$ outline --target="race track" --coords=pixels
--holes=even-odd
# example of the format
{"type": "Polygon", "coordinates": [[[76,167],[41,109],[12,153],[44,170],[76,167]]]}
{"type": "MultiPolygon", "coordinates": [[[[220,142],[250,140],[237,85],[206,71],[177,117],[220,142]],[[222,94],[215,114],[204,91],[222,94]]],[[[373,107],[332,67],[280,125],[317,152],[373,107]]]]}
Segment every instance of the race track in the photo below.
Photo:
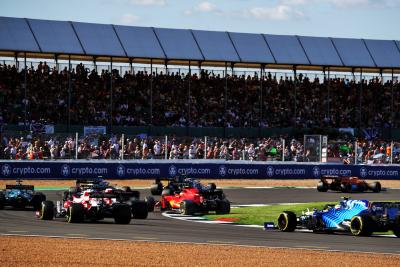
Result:
{"type": "MultiPolygon", "coordinates": [[[[41,221],[36,219],[32,211],[24,211],[2,210],[0,214],[0,235],[35,235],[74,238],[141,240],[159,242],[183,242],[242,245],[273,247],[281,247],[349,251],[375,252],[400,254],[400,239],[387,237],[355,237],[344,234],[319,234],[299,232],[285,233],[275,230],[265,231],[259,228],[251,228],[232,225],[210,224],[177,220],[164,217],[159,212],[151,213],[147,220],[134,220],[128,225],[115,225],[111,219],[96,223],[69,224],[61,219],[50,221],[41,221]]],[[[340,193],[320,193],[313,189],[225,189],[226,194],[233,204],[247,204],[292,203],[301,203],[315,201],[331,201],[336,202],[344,194],[340,193]]],[[[393,189],[379,194],[368,193],[351,195],[353,199],[388,200],[400,199],[400,190],[393,189]]],[[[46,191],[49,200],[59,200],[61,193],[56,191],[46,191]]],[[[143,196],[148,194],[147,190],[141,190],[143,196]]]]}

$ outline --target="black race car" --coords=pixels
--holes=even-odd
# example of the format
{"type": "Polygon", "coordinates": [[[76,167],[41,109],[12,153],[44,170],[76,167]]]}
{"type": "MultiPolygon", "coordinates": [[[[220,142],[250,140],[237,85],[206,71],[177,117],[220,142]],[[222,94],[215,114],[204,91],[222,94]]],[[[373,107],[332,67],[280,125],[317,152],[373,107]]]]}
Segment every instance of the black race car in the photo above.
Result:
{"type": "Polygon", "coordinates": [[[132,190],[129,186],[117,187],[112,185],[103,179],[101,178],[95,178],[93,179],[77,179],[75,186],[64,192],[63,200],[65,201],[71,199],[75,196],[79,195],[86,190],[90,190],[101,193],[113,194],[117,197],[119,202],[129,204],[131,207],[133,219],[147,219],[148,213],[154,211],[155,201],[153,197],[147,197],[143,200],[140,199],[140,192],[136,190],[132,190]]]}
{"type": "Polygon", "coordinates": [[[22,209],[30,207],[35,210],[39,210],[41,206],[42,201],[46,201],[46,197],[43,193],[34,191],[34,185],[23,185],[21,180],[17,180],[15,184],[7,184],[5,190],[0,190],[0,209],[3,209],[5,207],[11,207],[15,209],[22,209]]]}

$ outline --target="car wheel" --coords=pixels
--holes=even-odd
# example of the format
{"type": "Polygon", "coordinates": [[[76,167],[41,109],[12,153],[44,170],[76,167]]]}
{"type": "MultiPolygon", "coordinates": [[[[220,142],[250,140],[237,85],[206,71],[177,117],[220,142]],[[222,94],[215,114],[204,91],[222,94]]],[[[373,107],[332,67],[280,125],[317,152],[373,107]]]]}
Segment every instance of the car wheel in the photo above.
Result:
{"type": "Polygon", "coordinates": [[[114,220],[116,224],[129,224],[131,220],[132,215],[131,214],[131,207],[128,206],[130,205],[122,204],[116,204],[113,210],[114,220]]]}
{"type": "Polygon", "coordinates": [[[229,214],[230,212],[230,202],[226,199],[225,199],[218,201],[217,204],[216,214],[229,214]]]}
{"type": "Polygon", "coordinates": [[[189,200],[183,200],[180,204],[180,213],[183,215],[192,215],[196,212],[196,208],[195,203],[189,200]]]}
{"type": "Polygon", "coordinates": [[[394,225],[392,230],[394,235],[399,238],[400,238],[400,216],[399,214],[396,218],[394,225]]]}
{"type": "Polygon", "coordinates": [[[152,184],[150,187],[150,190],[152,195],[161,195],[162,191],[163,191],[163,187],[162,183],[154,183],[156,184],[152,184]]]}
{"type": "Polygon", "coordinates": [[[328,185],[325,183],[321,181],[319,183],[318,181],[317,190],[320,192],[327,192],[328,190],[328,185]]]}
{"type": "Polygon", "coordinates": [[[1,191],[0,193],[0,210],[4,209],[5,199],[4,195],[1,191]]]}
{"type": "Polygon", "coordinates": [[[154,212],[154,207],[155,209],[156,202],[154,198],[150,196],[149,196],[145,198],[145,202],[147,203],[148,212],[154,212]]]}
{"type": "Polygon", "coordinates": [[[356,236],[369,236],[371,235],[373,231],[372,226],[372,220],[369,216],[365,215],[360,215],[362,216],[355,216],[351,219],[350,226],[351,233],[356,236]]]}
{"type": "Polygon", "coordinates": [[[377,193],[381,192],[381,183],[379,182],[374,182],[370,184],[369,185],[370,189],[375,193],[377,193]]]}
{"type": "Polygon", "coordinates": [[[216,184],[214,183],[209,183],[208,186],[210,190],[210,191],[214,191],[216,188],[216,184]]]}
{"type": "Polygon", "coordinates": [[[79,223],[83,222],[84,218],[84,206],[81,204],[77,203],[73,203],[68,207],[67,212],[67,222],[70,223],[79,223]]]}
{"type": "Polygon", "coordinates": [[[42,202],[41,203],[41,208],[39,208],[38,213],[38,218],[42,220],[52,220],[54,217],[54,203],[51,201],[44,201],[42,202]]]}
{"type": "Polygon", "coordinates": [[[296,214],[290,211],[283,211],[278,217],[278,229],[284,232],[293,232],[295,229],[297,225],[297,219],[296,214]]]}
{"type": "Polygon", "coordinates": [[[36,192],[33,197],[31,202],[34,209],[36,211],[40,210],[42,206],[42,202],[46,200],[46,196],[42,193],[38,192],[36,192]]]}
{"type": "Polygon", "coordinates": [[[133,201],[131,207],[132,215],[133,219],[146,219],[148,216],[148,206],[146,202],[144,201],[133,201]]]}

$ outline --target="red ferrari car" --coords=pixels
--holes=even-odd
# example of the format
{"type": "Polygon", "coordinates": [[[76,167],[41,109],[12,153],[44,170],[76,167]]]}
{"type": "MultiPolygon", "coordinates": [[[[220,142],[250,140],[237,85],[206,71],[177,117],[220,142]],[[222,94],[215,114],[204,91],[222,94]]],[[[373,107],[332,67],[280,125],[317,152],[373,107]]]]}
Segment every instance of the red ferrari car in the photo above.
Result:
{"type": "Polygon", "coordinates": [[[210,211],[214,211],[218,214],[226,214],[230,213],[230,202],[225,196],[222,190],[216,188],[215,184],[203,185],[197,180],[189,178],[176,178],[167,180],[169,182],[165,187],[160,180],[156,180],[156,183],[151,186],[151,193],[154,195],[161,195],[160,201],[155,205],[158,205],[162,211],[167,210],[174,210],[179,212],[184,215],[192,215],[196,213],[206,213],[210,211]]]}

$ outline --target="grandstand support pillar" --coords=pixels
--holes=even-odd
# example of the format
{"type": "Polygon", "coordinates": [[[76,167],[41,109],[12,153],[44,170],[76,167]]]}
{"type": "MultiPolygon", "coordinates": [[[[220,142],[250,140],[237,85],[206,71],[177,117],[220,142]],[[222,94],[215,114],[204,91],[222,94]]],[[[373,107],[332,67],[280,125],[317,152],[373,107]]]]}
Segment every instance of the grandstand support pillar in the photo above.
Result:
{"type": "Polygon", "coordinates": [[[362,126],[362,101],[363,85],[363,77],[362,68],[360,68],[360,84],[359,101],[359,126],[360,130],[362,126]]]}
{"type": "Polygon", "coordinates": [[[265,67],[266,66],[262,64],[260,70],[260,104],[259,109],[260,107],[260,113],[259,118],[260,116],[259,124],[259,128],[261,128],[261,124],[263,119],[263,81],[264,77],[263,75],[265,67]]]}
{"type": "Polygon", "coordinates": [[[133,75],[133,65],[132,58],[129,59],[130,71],[131,75],[133,75]]]}
{"type": "Polygon", "coordinates": [[[17,70],[19,70],[19,64],[18,57],[18,53],[15,53],[15,65],[17,70]]]}
{"type": "Polygon", "coordinates": [[[110,63],[110,96],[110,134],[112,133],[113,121],[113,63],[112,58],[111,56],[110,63]]]}
{"type": "Polygon", "coordinates": [[[395,127],[394,122],[394,69],[392,69],[391,74],[391,128],[394,128],[395,127]]]}
{"type": "Polygon", "coordinates": [[[68,133],[70,133],[71,117],[71,92],[72,84],[71,73],[72,69],[71,62],[71,57],[69,54],[68,65],[68,133]]]}
{"type": "Polygon", "coordinates": [[[59,67],[58,56],[59,55],[55,54],[55,59],[54,57],[55,60],[57,73],[59,71],[59,67]]]}
{"type": "Polygon", "coordinates": [[[296,66],[293,66],[294,82],[294,120],[293,124],[294,122],[294,127],[296,127],[297,110],[297,71],[296,66]]]}
{"type": "MultiPolygon", "coordinates": [[[[151,58],[150,63],[150,130],[153,124],[153,61],[151,58]]],[[[151,129],[150,132],[151,134],[151,129]]]]}
{"type": "Polygon", "coordinates": [[[224,128],[224,137],[226,137],[227,119],[227,100],[228,82],[228,73],[227,75],[228,64],[229,63],[225,62],[225,78],[224,95],[224,128]]]}
{"type": "Polygon", "coordinates": [[[26,53],[24,53],[24,101],[25,99],[24,106],[24,130],[27,130],[28,110],[28,106],[27,108],[28,103],[27,96],[28,95],[27,90],[27,66],[26,57],[26,53]]]}
{"type": "Polygon", "coordinates": [[[330,104],[331,100],[330,91],[330,87],[331,83],[330,78],[330,69],[328,66],[328,73],[327,80],[328,78],[327,84],[328,98],[328,102],[327,113],[329,121],[330,123],[330,104]]]}
{"type": "Polygon", "coordinates": [[[187,125],[187,134],[189,137],[189,130],[191,119],[191,63],[189,60],[189,72],[187,76],[188,78],[188,108],[187,125]]]}

